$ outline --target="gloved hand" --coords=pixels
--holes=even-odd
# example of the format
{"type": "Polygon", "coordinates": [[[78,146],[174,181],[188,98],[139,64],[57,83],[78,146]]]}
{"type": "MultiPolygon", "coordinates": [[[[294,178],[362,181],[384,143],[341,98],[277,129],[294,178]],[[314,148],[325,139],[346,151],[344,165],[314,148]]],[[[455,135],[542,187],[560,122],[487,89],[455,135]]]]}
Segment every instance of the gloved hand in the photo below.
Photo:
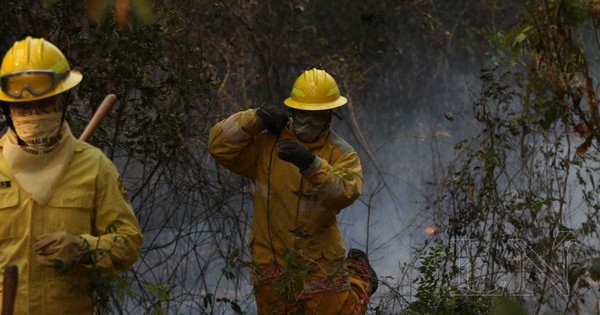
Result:
{"type": "Polygon", "coordinates": [[[289,117],[287,113],[281,109],[275,106],[267,106],[265,107],[261,107],[256,110],[256,115],[261,119],[263,123],[263,127],[272,134],[278,137],[282,131],[288,123],[289,117]]]}
{"type": "Polygon", "coordinates": [[[300,144],[292,140],[286,139],[282,139],[277,142],[277,144],[281,150],[277,154],[280,159],[295,164],[299,168],[300,172],[305,171],[313,162],[316,156],[306,149],[300,144]]]}
{"type": "Polygon", "coordinates": [[[37,255],[36,260],[40,265],[53,267],[60,271],[65,271],[73,266],[83,257],[84,251],[84,240],[81,238],[65,232],[57,232],[43,235],[37,237],[33,247],[37,255]]]}

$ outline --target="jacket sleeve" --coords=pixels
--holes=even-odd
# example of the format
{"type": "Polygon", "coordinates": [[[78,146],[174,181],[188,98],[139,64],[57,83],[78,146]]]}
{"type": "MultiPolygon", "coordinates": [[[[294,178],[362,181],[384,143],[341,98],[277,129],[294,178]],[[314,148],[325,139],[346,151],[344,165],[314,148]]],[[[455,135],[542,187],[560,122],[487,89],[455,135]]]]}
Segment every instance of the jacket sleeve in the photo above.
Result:
{"type": "Polygon", "coordinates": [[[254,180],[255,174],[255,165],[257,158],[258,149],[254,139],[263,129],[262,125],[255,113],[255,109],[249,109],[234,114],[222,121],[217,123],[210,131],[208,149],[211,155],[222,165],[233,172],[254,180]]]}
{"type": "Polygon", "coordinates": [[[140,256],[143,237],[140,226],[130,203],[125,196],[125,191],[120,181],[118,172],[112,162],[107,157],[103,156],[100,160],[97,180],[97,192],[95,200],[95,210],[92,234],[81,235],[87,244],[91,254],[89,266],[107,270],[114,274],[128,269],[140,256]]]}
{"type": "Polygon", "coordinates": [[[330,163],[321,157],[317,157],[311,166],[305,171],[302,174],[313,186],[317,191],[318,196],[324,206],[330,209],[334,209],[338,212],[349,206],[360,196],[362,189],[362,169],[359,157],[356,152],[352,151],[342,155],[336,160],[330,163]]]}

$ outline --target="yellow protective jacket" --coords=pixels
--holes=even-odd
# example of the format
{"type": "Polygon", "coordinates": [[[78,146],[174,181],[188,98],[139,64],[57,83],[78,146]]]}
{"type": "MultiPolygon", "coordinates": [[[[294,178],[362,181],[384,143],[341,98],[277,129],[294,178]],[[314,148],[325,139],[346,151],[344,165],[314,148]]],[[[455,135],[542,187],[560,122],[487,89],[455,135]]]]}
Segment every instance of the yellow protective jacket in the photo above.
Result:
{"type": "Polygon", "coordinates": [[[284,130],[280,137],[294,140],[300,143],[318,157],[308,170],[301,174],[296,166],[277,157],[279,150],[276,137],[264,131],[252,108],[235,114],[215,125],[211,130],[209,140],[209,151],[223,166],[236,173],[251,179],[254,184],[254,199],[253,234],[250,241],[253,261],[258,264],[286,264],[283,255],[284,249],[294,250],[302,255],[311,259],[322,257],[329,260],[341,259],[346,255],[340,230],[337,223],[336,216],[342,209],[351,205],[361,192],[362,182],[362,169],[358,155],[350,145],[329,129],[323,132],[316,142],[303,144],[290,130],[284,130]]]}
{"type": "MultiPolygon", "coordinates": [[[[91,270],[106,270],[114,274],[129,267],[139,258],[143,238],[140,227],[129,202],[124,198],[124,191],[119,179],[119,175],[113,163],[98,149],[82,141],[75,140],[75,151],[71,162],[52,198],[46,206],[40,206],[24,191],[10,173],[4,155],[0,155],[0,292],[3,281],[3,270],[8,263],[15,263],[19,270],[19,283],[15,306],[15,315],[26,314],[45,315],[68,314],[91,314],[93,310],[92,301],[88,293],[91,270]],[[37,235],[61,231],[81,236],[87,240],[91,249],[103,249],[105,254],[95,265],[79,265],[66,274],[60,274],[52,268],[40,266],[36,261],[36,257],[32,247],[37,235]]],[[[4,144],[6,135],[0,139],[0,150],[4,144]]]]}

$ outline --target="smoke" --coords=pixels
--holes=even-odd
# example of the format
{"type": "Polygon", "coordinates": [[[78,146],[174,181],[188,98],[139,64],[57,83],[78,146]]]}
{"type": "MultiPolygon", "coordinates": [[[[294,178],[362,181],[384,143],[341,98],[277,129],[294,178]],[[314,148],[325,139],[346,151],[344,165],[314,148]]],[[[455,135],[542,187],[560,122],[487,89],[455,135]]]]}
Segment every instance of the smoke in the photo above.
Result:
{"type": "MultiPolygon", "coordinates": [[[[389,95],[398,97],[378,98],[377,110],[371,110],[373,104],[353,104],[361,109],[358,116],[359,125],[367,140],[367,147],[358,141],[355,132],[344,119],[331,127],[354,146],[361,158],[364,170],[363,195],[352,206],[342,211],[338,217],[347,248],[357,247],[368,250],[371,263],[381,280],[391,285],[398,285],[400,281],[404,283],[412,283],[413,274],[406,274],[406,266],[412,264],[416,258],[415,248],[421,245],[434,229],[438,229],[429,208],[432,195],[437,189],[437,183],[446,176],[447,165],[454,157],[454,144],[477,133],[476,127],[470,123],[474,90],[478,90],[477,69],[459,64],[448,70],[448,77],[442,77],[428,85],[429,90],[412,91],[413,96],[410,100],[400,96],[406,93],[391,86],[397,71],[382,72],[371,86],[380,88],[367,91],[369,95],[389,95]],[[370,160],[368,150],[373,154],[374,160],[370,160]]],[[[386,291],[386,285],[380,285],[379,295],[386,291]]]]}

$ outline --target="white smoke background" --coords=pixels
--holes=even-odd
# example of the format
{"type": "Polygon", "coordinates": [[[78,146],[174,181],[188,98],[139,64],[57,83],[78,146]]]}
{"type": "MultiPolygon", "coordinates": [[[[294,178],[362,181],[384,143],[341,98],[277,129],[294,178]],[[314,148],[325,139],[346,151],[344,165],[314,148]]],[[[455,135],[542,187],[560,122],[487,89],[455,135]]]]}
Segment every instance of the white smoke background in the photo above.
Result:
{"type": "MultiPolygon", "coordinates": [[[[371,262],[384,285],[380,285],[379,295],[384,294],[388,285],[399,286],[406,303],[413,300],[416,287],[414,285],[417,249],[431,234],[443,227],[437,226],[429,207],[430,200],[440,188],[435,186],[447,175],[448,165],[452,163],[456,153],[454,147],[458,142],[476,136],[480,127],[475,124],[472,116],[473,102],[479,95],[480,82],[478,76],[480,69],[501,66],[506,70],[507,61],[490,54],[490,59],[476,66],[456,62],[446,75],[430,82],[430,89],[423,90],[419,98],[407,100],[402,94],[411,92],[390,84],[395,76],[401,76],[403,71],[386,68],[369,87],[384,87],[392,90],[393,97],[384,98],[370,97],[382,92],[370,90],[363,103],[352,105],[368,148],[360,140],[350,123],[337,120],[333,127],[360,152],[365,172],[365,181],[363,195],[357,202],[339,215],[339,222],[342,228],[347,246],[368,249],[371,262]]],[[[587,208],[577,174],[569,173],[566,222],[570,228],[578,228],[586,219],[587,208]]],[[[584,49],[592,76],[597,79],[600,71],[600,46],[594,24],[590,22],[584,25],[575,35],[584,49]]],[[[598,295],[591,289],[581,304],[583,311],[593,313],[598,312],[598,295]]],[[[523,275],[507,274],[505,284],[509,287],[518,283],[523,275]]],[[[585,245],[598,249],[598,239],[584,240],[585,245]]],[[[535,299],[525,299],[531,311],[536,309],[535,299]]],[[[580,168],[584,174],[585,167],[596,168],[597,164],[589,163],[580,168]]],[[[600,285],[588,277],[586,281],[594,288],[600,285]]],[[[553,310],[548,306],[541,306],[541,312],[553,310]]],[[[574,138],[571,147],[583,138],[574,138]]],[[[557,285],[564,284],[566,278],[562,277],[557,285]]],[[[521,104],[515,103],[513,108],[518,109],[521,104]]]]}
{"type": "MultiPolygon", "coordinates": [[[[350,141],[360,154],[364,169],[364,184],[362,197],[338,216],[347,248],[356,247],[368,251],[371,263],[382,281],[376,294],[385,294],[389,285],[403,287],[405,291],[400,292],[409,302],[415,292],[413,285],[416,250],[426,238],[439,228],[434,221],[429,206],[430,198],[438,180],[444,178],[447,166],[454,156],[454,144],[476,132],[474,125],[469,124],[472,92],[478,88],[477,70],[462,69],[451,70],[452,78],[447,78],[453,83],[451,91],[444,91],[443,82],[431,82],[431,91],[423,91],[422,99],[407,101],[400,96],[404,92],[400,89],[395,93],[399,97],[384,100],[383,110],[370,110],[370,104],[351,104],[360,107],[358,120],[367,140],[368,149],[355,141],[352,130],[339,121],[332,127],[350,141]],[[367,150],[371,150],[374,160],[370,159],[367,150]]],[[[378,86],[381,82],[374,82],[372,86],[378,86]]],[[[376,295],[371,302],[378,301],[376,295]]],[[[386,74],[382,73],[384,83],[386,74]]]]}

